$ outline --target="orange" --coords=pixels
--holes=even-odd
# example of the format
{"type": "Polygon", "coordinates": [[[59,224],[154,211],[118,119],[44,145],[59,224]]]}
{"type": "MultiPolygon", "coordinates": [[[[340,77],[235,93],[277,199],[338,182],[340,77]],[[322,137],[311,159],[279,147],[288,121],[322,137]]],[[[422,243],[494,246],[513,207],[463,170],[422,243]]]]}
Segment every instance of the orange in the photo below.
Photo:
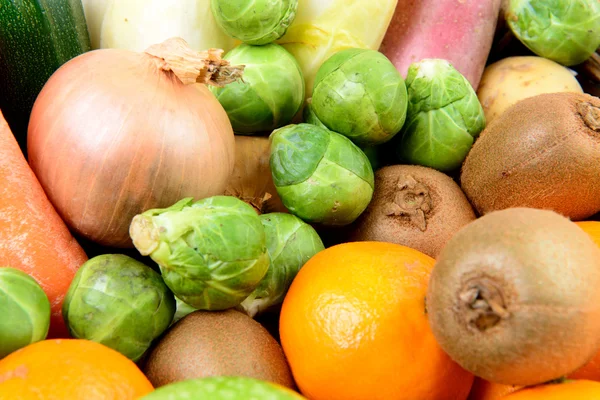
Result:
{"type": "MultiPolygon", "coordinates": [[[[589,362],[568,376],[569,379],[578,379],[600,381],[600,352],[598,352],[589,362]]],[[[584,230],[599,247],[600,245],[600,222],[596,221],[580,221],[575,223],[584,230]]]]}
{"type": "Polygon", "coordinates": [[[528,388],[524,388],[502,398],[502,400],[600,400],[600,382],[581,380],[574,380],[572,381],[565,381],[561,383],[546,384],[528,388]]]}
{"type": "Polygon", "coordinates": [[[600,352],[598,352],[589,362],[574,372],[566,376],[570,379],[578,379],[587,380],[600,381],[600,352]]]}
{"type": "Polygon", "coordinates": [[[579,221],[575,222],[578,226],[584,230],[599,247],[600,245],[600,221],[579,221]]]}
{"type": "Polygon", "coordinates": [[[283,348],[298,386],[302,393],[311,400],[400,400],[404,399],[451,400],[466,400],[474,377],[451,360],[438,345],[430,329],[425,308],[426,288],[435,260],[419,251],[401,245],[378,242],[351,242],[337,245],[320,251],[306,263],[295,278],[283,302],[280,319],[280,335],[283,348]]]}
{"type": "Polygon", "coordinates": [[[493,383],[478,377],[475,378],[468,400],[497,400],[503,398],[507,395],[520,389],[523,386],[507,385],[493,383]]]}
{"type": "Polygon", "coordinates": [[[48,339],[27,346],[12,353],[0,361],[0,399],[39,400],[109,400],[133,400],[154,390],[151,384],[134,362],[118,352],[99,343],[81,339],[48,339]]]}

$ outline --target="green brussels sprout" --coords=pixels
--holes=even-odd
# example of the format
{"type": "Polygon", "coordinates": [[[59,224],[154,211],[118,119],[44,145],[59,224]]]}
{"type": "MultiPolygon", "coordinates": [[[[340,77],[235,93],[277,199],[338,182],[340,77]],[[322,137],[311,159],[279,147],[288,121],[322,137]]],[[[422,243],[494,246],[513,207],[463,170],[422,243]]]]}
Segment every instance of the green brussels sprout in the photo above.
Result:
{"type": "Polygon", "coordinates": [[[407,90],[403,78],[388,58],[378,51],[366,49],[350,48],[337,52],[323,63],[316,74],[312,97],[312,109],[320,121],[331,130],[347,136],[356,144],[362,147],[387,142],[399,132],[405,122],[407,107],[407,90]]]}
{"type": "MultiPolygon", "coordinates": [[[[380,154],[379,147],[375,145],[371,146],[361,147],[361,149],[367,156],[371,164],[373,170],[375,170],[381,166],[380,154]]],[[[313,111],[310,98],[306,103],[303,113],[303,119],[304,123],[315,125],[327,129],[329,129],[321,122],[313,111]]]]}
{"type": "Polygon", "coordinates": [[[162,386],[142,397],[138,400],[186,400],[190,399],[199,400],[256,400],[260,399],[277,400],[305,400],[305,398],[290,389],[274,383],[244,376],[212,376],[208,377],[187,379],[162,386]]]}
{"type": "Polygon", "coordinates": [[[142,255],[149,255],[159,266],[164,280],[167,285],[180,300],[197,309],[206,310],[222,310],[235,307],[251,294],[265,275],[269,267],[269,260],[264,229],[258,215],[253,207],[233,196],[214,196],[194,202],[192,198],[185,198],[168,208],[148,210],[134,217],[130,227],[130,235],[134,245],[142,255]]]}
{"type": "Polygon", "coordinates": [[[369,160],[373,170],[374,171],[381,167],[383,164],[381,150],[381,146],[369,146],[367,147],[361,148],[369,160]]]}
{"type": "Polygon", "coordinates": [[[323,242],[314,228],[294,215],[286,213],[275,212],[261,215],[260,218],[266,233],[267,248],[271,262],[268,272],[253,293],[240,304],[242,310],[252,317],[264,312],[281,304],[293,280],[303,265],[313,256],[324,248],[323,242]]]}
{"type": "Polygon", "coordinates": [[[85,339],[100,343],[117,351],[134,361],[138,361],[155,339],[165,331],[170,325],[175,313],[175,298],[158,273],[148,266],[128,256],[121,254],[104,254],[89,259],[79,268],[68,290],[62,309],[64,318],[71,335],[75,338],[85,339]]]}
{"type": "Polygon", "coordinates": [[[262,46],[254,46],[242,44],[233,49],[225,55],[224,59],[236,65],[241,64],[245,65],[243,81],[233,82],[223,87],[209,86],[211,90],[225,110],[230,120],[234,131],[239,134],[252,134],[260,132],[271,131],[290,122],[303,105],[305,92],[304,79],[299,65],[293,56],[279,44],[270,44],[262,46]]]}
{"type": "Polygon", "coordinates": [[[270,136],[271,144],[270,165],[275,187],[284,205],[291,213],[308,222],[328,226],[338,226],[350,224],[363,212],[371,200],[374,188],[374,175],[370,162],[362,150],[343,135],[311,124],[302,123],[289,125],[276,130],[270,136]]]}
{"type": "Polygon", "coordinates": [[[15,351],[28,345],[46,339],[49,330],[51,311],[51,307],[48,297],[35,279],[23,271],[9,267],[0,267],[0,359],[15,351]]]}
{"type": "Polygon", "coordinates": [[[256,45],[263,45],[268,44],[282,37],[286,32],[290,24],[294,21],[298,6],[298,0],[211,0],[211,9],[216,22],[226,34],[247,44],[256,45]]]}
{"type": "Polygon", "coordinates": [[[303,122],[306,123],[318,126],[323,128],[328,129],[319,119],[314,112],[312,108],[312,103],[310,99],[308,99],[305,105],[303,112],[303,122]]]}
{"type": "Polygon", "coordinates": [[[486,121],[483,109],[475,92],[467,79],[454,68],[448,61],[440,59],[426,59],[410,65],[406,79],[409,102],[406,122],[401,132],[394,140],[393,144],[400,162],[421,165],[446,172],[454,170],[461,165],[479,133],[485,128],[486,121]]]}
{"type": "Polygon", "coordinates": [[[600,46],[600,1],[596,0],[510,0],[505,16],[509,27],[515,36],[527,47],[537,55],[554,61],[566,66],[571,66],[579,64],[587,60],[600,46]]]}

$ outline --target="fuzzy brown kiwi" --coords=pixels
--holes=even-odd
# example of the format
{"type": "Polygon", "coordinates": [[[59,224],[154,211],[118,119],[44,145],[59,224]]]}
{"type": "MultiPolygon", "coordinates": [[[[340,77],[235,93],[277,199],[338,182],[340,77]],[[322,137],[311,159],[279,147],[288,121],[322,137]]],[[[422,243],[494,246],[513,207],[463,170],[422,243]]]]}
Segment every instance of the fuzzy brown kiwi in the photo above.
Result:
{"type": "Polygon", "coordinates": [[[580,93],[550,93],[527,98],[515,104],[491,122],[476,141],[463,163],[460,180],[462,188],[480,216],[491,211],[514,207],[528,207],[553,210],[574,220],[586,219],[600,210],[600,98],[580,93]]]}
{"type": "Polygon", "coordinates": [[[418,250],[434,258],[453,234],[476,217],[472,208],[461,189],[448,175],[431,168],[413,165],[394,165],[381,168],[375,174],[375,190],[370,204],[353,225],[349,237],[349,241],[382,241],[404,245],[418,250]]]}
{"type": "Polygon", "coordinates": [[[592,358],[600,348],[600,250],[586,233],[573,222],[553,211],[528,208],[512,208],[489,213],[464,227],[450,239],[438,257],[430,278],[426,300],[428,316],[433,334],[444,351],[463,368],[488,381],[509,385],[532,385],[556,379],[573,372],[592,358]]]}
{"type": "Polygon", "coordinates": [[[280,346],[262,325],[241,312],[231,309],[224,311],[196,311],[187,315],[170,328],[150,352],[143,367],[143,371],[155,388],[171,383],[193,378],[234,375],[250,377],[276,383],[294,389],[294,384],[290,369],[280,346]]]}

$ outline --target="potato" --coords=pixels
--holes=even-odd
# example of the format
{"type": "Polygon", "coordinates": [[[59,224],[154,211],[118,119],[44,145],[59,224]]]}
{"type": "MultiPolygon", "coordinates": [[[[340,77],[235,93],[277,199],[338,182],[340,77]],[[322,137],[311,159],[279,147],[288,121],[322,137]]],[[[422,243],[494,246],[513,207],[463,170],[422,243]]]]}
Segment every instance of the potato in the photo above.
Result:
{"type": "Polygon", "coordinates": [[[555,62],[538,56],[515,56],[506,58],[489,65],[484,71],[477,93],[479,99],[483,107],[487,123],[488,124],[510,106],[523,99],[541,94],[559,92],[575,92],[584,93],[572,71],[555,62]]]}

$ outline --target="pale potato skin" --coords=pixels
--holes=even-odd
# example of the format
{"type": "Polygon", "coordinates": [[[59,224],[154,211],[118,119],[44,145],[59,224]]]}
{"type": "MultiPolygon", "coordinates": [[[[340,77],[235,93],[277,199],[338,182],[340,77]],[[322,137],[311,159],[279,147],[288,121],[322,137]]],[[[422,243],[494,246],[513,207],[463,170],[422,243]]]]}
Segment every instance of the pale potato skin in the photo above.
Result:
{"type": "Polygon", "coordinates": [[[538,56],[515,56],[506,58],[489,65],[484,71],[477,93],[485,114],[486,120],[488,124],[512,105],[523,99],[541,94],[560,92],[584,92],[574,75],[569,69],[553,61],[538,56]]]}

